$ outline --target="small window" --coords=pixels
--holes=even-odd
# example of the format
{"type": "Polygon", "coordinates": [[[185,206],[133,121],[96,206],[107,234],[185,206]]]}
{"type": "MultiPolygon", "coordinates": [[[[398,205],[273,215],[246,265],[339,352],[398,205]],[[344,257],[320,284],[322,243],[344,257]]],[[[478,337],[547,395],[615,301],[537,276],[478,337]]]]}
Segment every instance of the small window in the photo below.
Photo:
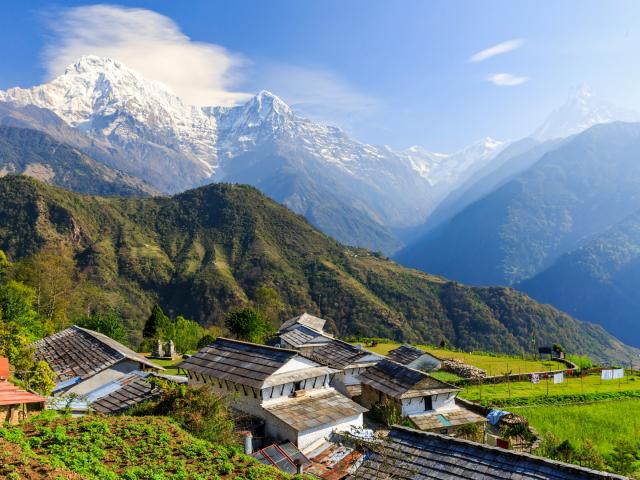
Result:
{"type": "Polygon", "coordinates": [[[431,396],[426,396],[428,397],[424,397],[425,410],[431,410],[433,409],[432,398],[431,396]]]}
{"type": "Polygon", "coordinates": [[[303,389],[303,382],[301,381],[295,383],[295,387],[294,390],[298,391],[303,389]]]}

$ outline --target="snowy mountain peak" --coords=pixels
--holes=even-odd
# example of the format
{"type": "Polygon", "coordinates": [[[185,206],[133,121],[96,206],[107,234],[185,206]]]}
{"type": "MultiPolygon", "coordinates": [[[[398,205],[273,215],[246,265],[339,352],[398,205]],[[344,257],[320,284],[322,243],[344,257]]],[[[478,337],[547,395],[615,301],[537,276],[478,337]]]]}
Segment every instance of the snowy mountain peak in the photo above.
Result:
{"type": "Polygon", "coordinates": [[[640,114],[631,110],[621,108],[598,99],[587,85],[582,85],[571,92],[565,103],[550,114],[545,121],[534,133],[532,137],[541,141],[566,137],[579,133],[597,124],[608,123],[616,121],[640,121],[640,114]]]}
{"type": "MultiPolygon", "coordinates": [[[[185,157],[207,176],[213,173],[216,154],[216,128],[215,121],[198,108],[186,104],[162,83],[144,79],[142,75],[117,60],[90,55],[83,57],[65,69],[65,73],[48,83],[28,89],[14,88],[0,93],[0,100],[16,102],[21,105],[33,105],[53,111],[70,125],[100,138],[106,138],[127,150],[144,143],[165,146],[185,157]]],[[[137,161],[144,162],[149,148],[143,148],[136,153],[141,156],[137,161]]]]}

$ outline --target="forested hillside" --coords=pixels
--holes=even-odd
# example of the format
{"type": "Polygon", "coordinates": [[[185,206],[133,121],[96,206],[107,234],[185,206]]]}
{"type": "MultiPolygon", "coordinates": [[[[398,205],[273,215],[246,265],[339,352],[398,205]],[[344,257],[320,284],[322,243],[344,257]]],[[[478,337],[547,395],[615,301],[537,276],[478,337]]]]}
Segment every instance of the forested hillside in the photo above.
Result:
{"type": "Polygon", "coordinates": [[[579,318],[603,325],[616,336],[626,338],[630,344],[640,346],[640,330],[637,326],[640,306],[640,212],[637,212],[603,233],[588,240],[579,248],[561,257],[548,269],[517,286],[540,301],[551,303],[579,318]]]}
{"type": "Polygon", "coordinates": [[[626,358],[632,351],[593,324],[581,323],[553,308],[536,303],[521,293],[505,288],[473,288],[400,266],[365,250],[346,247],[315,230],[304,219],[272,201],[251,187],[221,184],[207,186],[168,198],[129,199],[82,196],[23,177],[9,176],[0,180],[0,246],[14,262],[47,253],[49,261],[37,264],[39,269],[57,272],[47,277],[53,285],[64,284],[62,298],[78,300],[68,311],[115,309],[128,319],[132,342],[140,339],[142,326],[155,302],[172,314],[182,314],[203,324],[221,324],[227,310],[253,302],[260,287],[271,287],[279,298],[278,314],[283,318],[305,310],[329,318],[331,328],[340,335],[356,334],[435,343],[443,340],[462,348],[514,353],[531,350],[530,336],[535,335],[539,344],[560,342],[570,351],[585,353],[597,358],[613,357],[626,358]],[[81,287],[90,291],[76,296],[70,294],[81,287]]]}

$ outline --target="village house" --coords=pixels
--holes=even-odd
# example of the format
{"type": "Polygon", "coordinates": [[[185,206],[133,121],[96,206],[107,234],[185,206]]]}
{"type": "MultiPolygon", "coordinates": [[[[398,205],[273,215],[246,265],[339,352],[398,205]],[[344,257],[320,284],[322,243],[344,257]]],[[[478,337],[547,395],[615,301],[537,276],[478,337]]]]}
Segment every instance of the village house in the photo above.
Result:
{"type": "Polygon", "coordinates": [[[323,442],[333,431],[344,431],[354,427],[362,427],[364,408],[349,399],[330,386],[330,378],[336,371],[302,356],[298,351],[222,338],[218,338],[214,343],[204,348],[181,363],[179,367],[187,372],[190,385],[207,385],[216,392],[229,396],[232,405],[239,410],[264,420],[266,435],[275,439],[292,441],[304,454],[323,442]]]}
{"type": "Polygon", "coordinates": [[[484,424],[485,418],[456,403],[456,396],[461,389],[440,381],[423,372],[405,366],[387,359],[385,359],[360,374],[362,386],[361,404],[370,409],[377,404],[385,404],[395,406],[402,417],[409,418],[420,430],[433,431],[448,434],[454,434],[461,425],[470,424],[484,424]]]}
{"type": "Polygon", "coordinates": [[[376,364],[385,357],[368,351],[337,339],[332,339],[328,342],[314,347],[301,347],[301,355],[302,355],[324,365],[331,367],[337,372],[332,376],[331,385],[345,395],[351,398],[360,397],[362,390],[360,376],[366,369],[376,364]]]}
{"type": "Polygon", "coordinates": [[[385,357],[368,351],[337,339],[327,334],[323,330],[326,320],[305,313],[283,323],[278,333],[278,345],[284,348],[291,348],[299,351],[301,355],[337,371],[331,378],[331,386],[343,394],[351,398],[359,396],[361,392],[359,374],[385,357]]]}
{"type": "Polygon", "coordinates": [[[100,333],[76,326],[72,326],[51,336],[43,338],[33,344],[35,359],[46,361],[56,375],[56,386],[54,390],[54,395],[65,395],[72,394],[83,396],[96,389],[136,371],[152,371],[156,372],[164,369],[146,358],[107,336],[100,333]]]}
{"type": "Polygon", "coordinates": [[[348,480],[423,480],[432,479],[455,480],[485,480],[508,479],[531,480],[622,480],[626,477],[560,462],[524,453],[507,450],[449,436],[402,427],[394,426],[386,440],[379,443],[372,443],[368,445],[369,454],[348,480]]]}
{"type": "Polygon", "coordinates": [[[405,344],[391,351],[387,354],[387,358],[395,362],[414,369],[429,372],[437,370],[441,367],[441,360],[435,356],[419,348],[405,344]]]}
{"type": "Polygon", "coordinates": [[[36,412],[43,409],[46,398],[24,390],[19,388],[9,381],[9,364],[8,359],[4,357],[0,357],[0,425],[6,422],[12,424],[16,424],[20,421],[28,417],[31,412],[36,412]]]}

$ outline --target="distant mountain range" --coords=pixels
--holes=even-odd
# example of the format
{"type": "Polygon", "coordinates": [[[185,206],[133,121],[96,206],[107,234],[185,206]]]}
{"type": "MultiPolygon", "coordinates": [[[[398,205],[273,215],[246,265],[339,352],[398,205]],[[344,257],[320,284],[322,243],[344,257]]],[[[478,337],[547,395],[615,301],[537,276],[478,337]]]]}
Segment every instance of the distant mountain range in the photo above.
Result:
{"type": "Polygon", "coordinates": [[[140,179],[110,168],[69,145],[63,144],[41,131],[16,127],[0,126],[0,175],[15,174],[23,174],[79,192],[102,195],[136,196],[157,195],[158,191],[140,179]]]}
{"type": "MultiPolygon", "coordinates": [[[[398,255],[398,260],[402,263],[476,285],[516,285],[540,300],[550,302],[581,318],[602,324],[625,340],[640,344],[640,338],[632,330],[632,312],[638,312],[635,298],[640,294],[640,272],[634,272],[632,254],[640,245],[633,233],[633,216],[640,208],[640,123],[610,123],[592,127],[584,132],[564,140],[533,144],[528,153],[512,157],[507,163],[516,162],[515,174],[499,180],[494,172],[468,189],[466,195],[474,189],[490,192],[455,212],[398,255]]],[[[509,167],[502,167],[501,177],[509,171],[509,167]]]]}
{"type": "Polygon", "coordinates": [[[137,199],[103,198],[75,194],[25,177],[8,176],[0,180],[0,247],[14,260],[27,257],[43,249],[63,245],[68,248],[60,250],[116,303],[130,323],[129,328],[139,336],[148,311],[156,301],[168,312],[183,314],[204,324],[222,324],[226,311],[254,299],[258,288],[265,285],[277,291],[284,304],[284,317],[306,310],[326,317],[333,332],[343,335],[383,336],[410,341],[437,343],[444,339],[465,350],[479,349],[518,354],[531,349],[531,334],[542,344],[561,343],[571,351],[585,353],[602,360],[624,359],[639,352],[621,343],[598,326],[576,320],[552,307],[543,306],[511,288],[473,288],[400,266],[366,250],[347,247],[319,232],[302,218],[248,186],[214,184],[174,196],[137,199]]]}
{"type": "Polygon", "coordinates": [[[315,123],[298,116],[278,97],[268,92],[261,92],[244,105],[231,108],[212,107],[200,108],[188,105],[163,85],[146,79],[116,60],[87,56],[67,68],[64,74],[48,83],[28,89],[14,88],[0,93],[0,117],[10,118],[11,123],[46,131],[58,140],[79,149],[110,167],[138,177],[164,193],[173,193],[210,182],[242,182],[256,186],[273,198],[305,216],[325,232],[347,243],[392,253],[402,245],[401,231],[421,224],[443,196],[487,164],[507,145],[487,137],[452,155],[432,153],[418,147],[402,151],[360,143],[338,128],[315,123]]]}
{"type": "Polygon", "coordinates": [[[453,154],[434,153],[416,145],[403,151],[359,142],[340,129],[301,118],[277,96],[265,90],[236,108],[190,106],[162,84],[146,79],[116,60],[87,55],[68,67],[64,74],[48,83],[31,88],[13,88],[0,93],[0,175],[19,172],[82,193],[136,196],[172,194],[210,183],[248,183],[303,216],[320,230],[344,243],[395,255],[404,264],[473,284],[516,285],[543,301],[550,301],[580,318],[598,322],[629,341],[628,328],[636,308],[632,300],[633,261],[613,260],[606,255],[623,247],[608,244],[624,237],[624,252],[634,251],[635,237],[618,233],[640,208],[638,193],[638,125],[613,122],[640,119],[636,113],[599,102],[586,87],[576,90],[530,137],[508,143],[486,137],[453,154]],[[600,284],[602,295],[591,294],[589,303],[578,306],[580,293],[593,289],[600,284]],[[600,273],[594,277],[576,274],[586,265],[600,273]]]}

